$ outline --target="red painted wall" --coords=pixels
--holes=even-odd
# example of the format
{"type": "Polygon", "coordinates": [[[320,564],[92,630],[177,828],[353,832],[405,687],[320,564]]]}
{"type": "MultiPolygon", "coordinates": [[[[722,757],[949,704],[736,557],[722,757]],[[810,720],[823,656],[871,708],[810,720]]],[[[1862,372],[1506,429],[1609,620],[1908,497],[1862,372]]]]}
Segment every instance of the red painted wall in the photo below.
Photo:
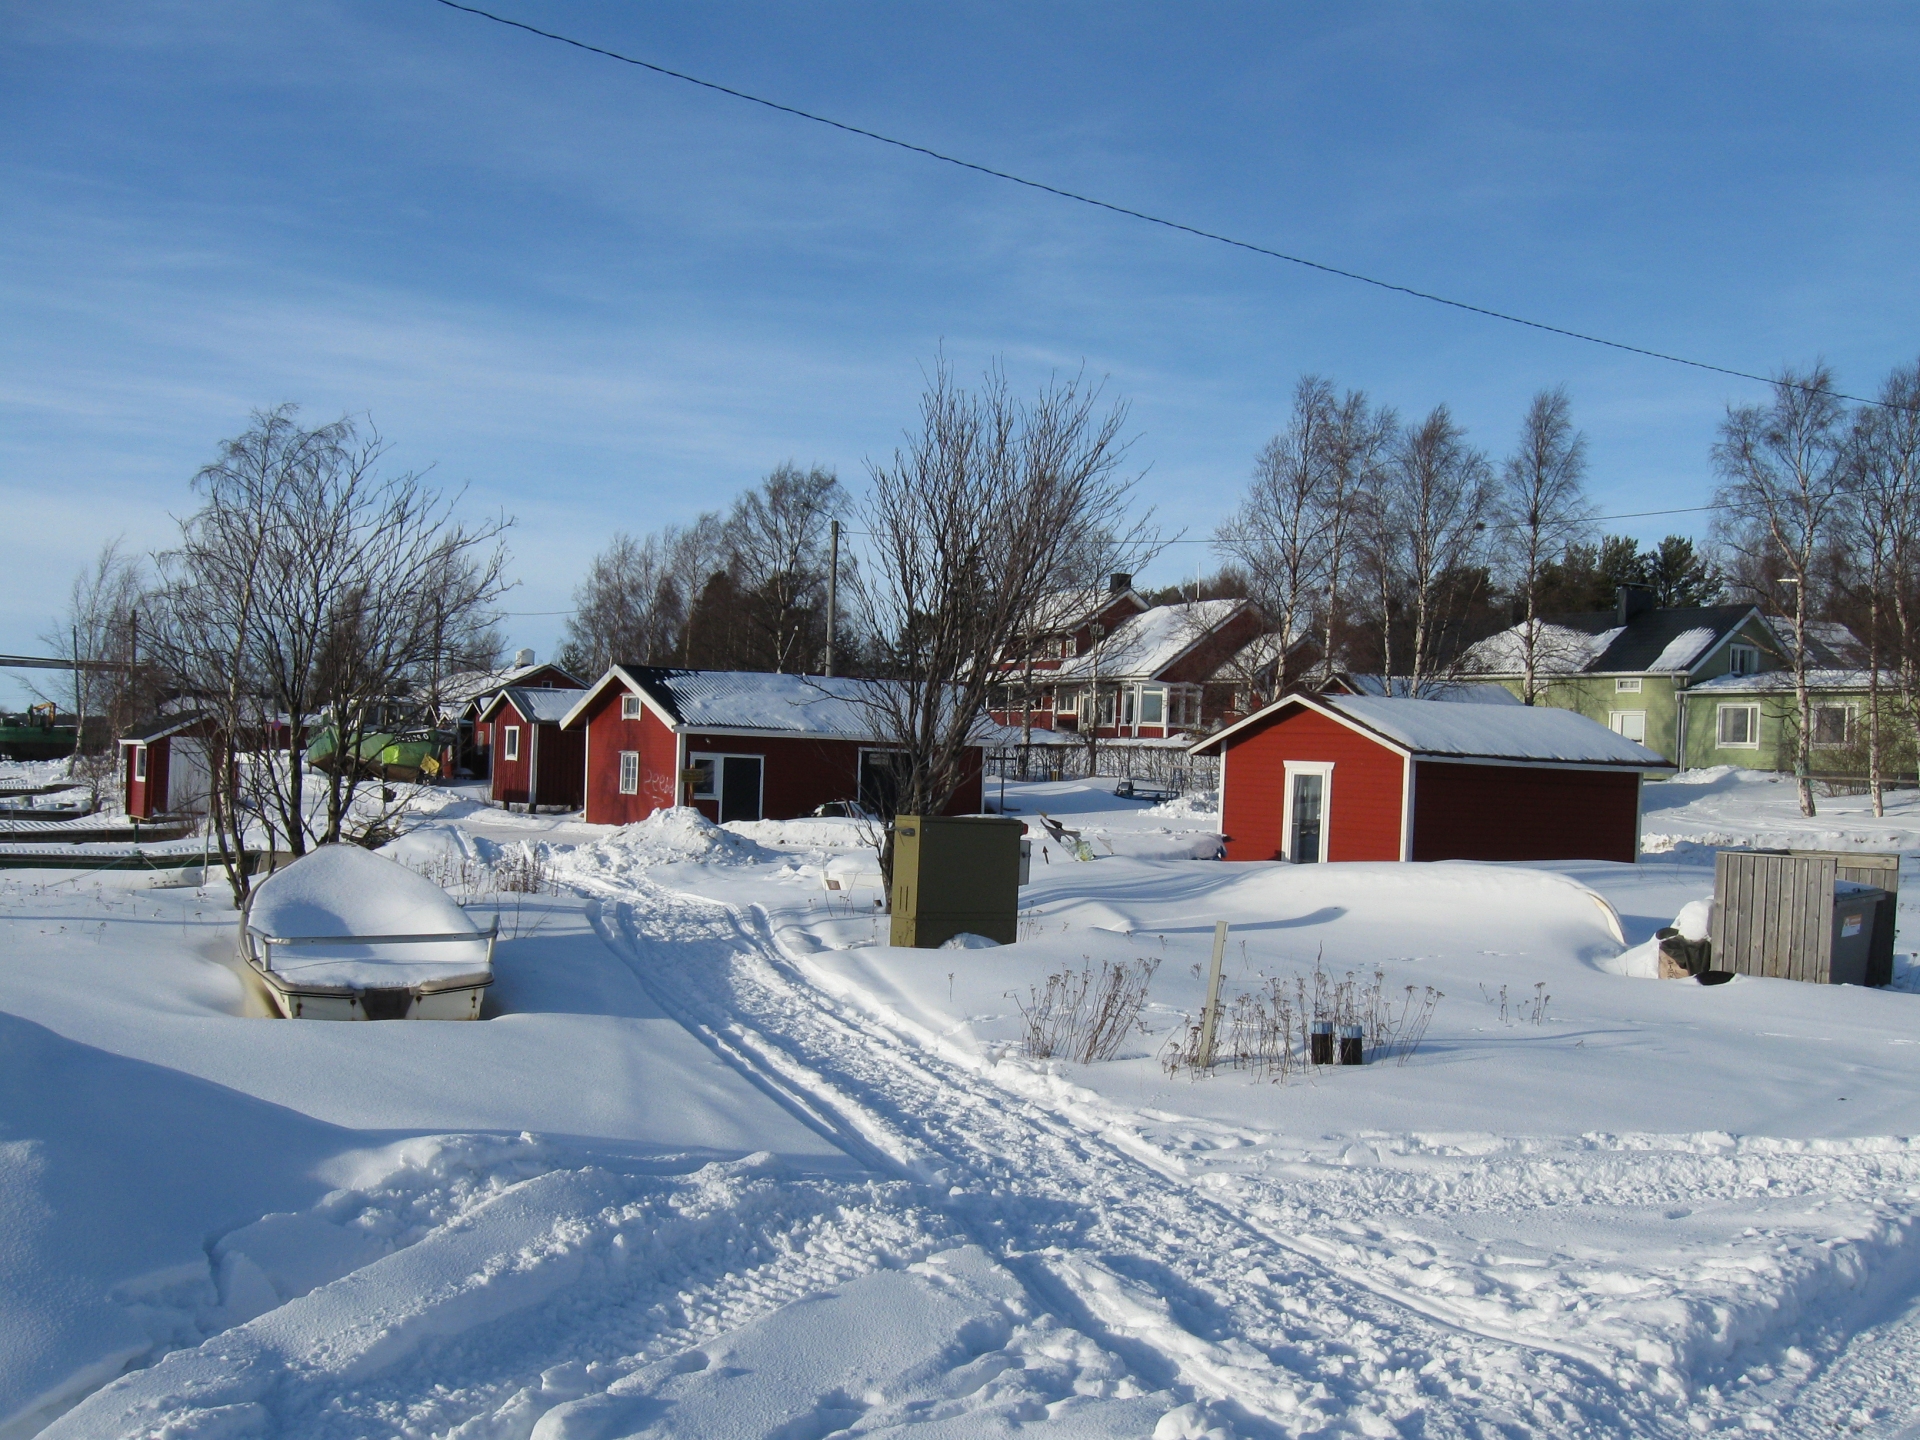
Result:
{"type": "Polygon", "coordinates": [[[1411,857],[1417,860],[1465,859],[1495,861],[1586,859],[1633,862],[1639,821],[1637,774],[1427,762],[1416,763],[1414,802],[1415,834],[1411,857]]]}
{"type": "Polygon", "coordinates": [[[125,814],[136,818],[148,819],[164,811],[167,803],[167,785],[169,741],[163,738],[147,744],[147,778],[143,781],[135,779],[133,757],[138,746],[121,746],[125,775],[125,814]]]}
{"type": "Polygon", "coordinates": [[[1298,708],[1281,712],[1275,719],[1227,743],[1222,819],[1228,860],[1269,860],[1282,858],[1284,846],[1285,761],[1332,761],[1331,807],[1327,817],[1327,853],[1330,861],[1399,860],[1403,761],[1397,753],[1315,712],[1298,708]]]}
{"type": "Polygon", "coordinates": [[[509,703],[496,710],[491,723],[494,741],[490,779],[490,798],[497,803],[524,804],[529,801],[528,787],[530,778],[534,727],[509,703]],[[504,731],[517,726],[520,732],[518,759],[506,759],[504,731]]]}
{"type": "Polygon", "coordinates": [[[674,734],[650,711],[643,708],[640,719],[623,720],[620,713],[624,686],[610,685],[587,715],[585,750],[585,818],[589,823],[624,824],[642,819],[657,809],[673,806],[676,786],[674,734]],[[619,753],[637,750],[641,756],[639,792],[630,796],[619,793],[619,753]]]}

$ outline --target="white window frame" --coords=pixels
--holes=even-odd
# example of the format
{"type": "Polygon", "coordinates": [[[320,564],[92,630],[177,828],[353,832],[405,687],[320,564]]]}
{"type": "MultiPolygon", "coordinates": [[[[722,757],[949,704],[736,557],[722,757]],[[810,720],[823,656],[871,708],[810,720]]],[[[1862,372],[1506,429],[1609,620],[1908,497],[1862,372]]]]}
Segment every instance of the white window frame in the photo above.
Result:
{"type": "Polygon", "coordinates": [[[1736,643],[1728,645],[1728,674],[1746,675],[1759,673],[1761,652],[1757,646],[1745,643],[1736,643]]]}
{"type": "Polygon", "coordinates": [[[1839,741],[1822,741],[1818,739],[1818,727],[1816,723],[1813,736],[1810,740],[1810,747],[1818,749],[1843,749],[1852,743],[1855,733],[1858,708],[1855,704],[1844,702],[1814,703],[1810,708],[1816,721],[1820,710],[1838,710],[1844,713],[1843,738],[1839,741]]]}
{"type": "Polygon", "coordinates": [[[1332,780],[1335,762],[1298,761],[1288,760],[1284,762],[1284,794],[1282,824],[1283,855],[1288,862],[1295,862],[1291,850],[1293,833],[1295,777],[1301,774],[1314,774],[1322,777],[1320,843],[1317,863],[1326,863],[1330,848],[1332,780]]]}
{"type": "Polygon", "coordinates": [[[1137,713],[1140,724],[1166,728],[1169,724],[1169,691],[1167,687],[1156,685],[1140,686],[1137,713]],[[1149,718],[1146,711],[1149,700],[1157,702],[1159,715],[1149,718]]]}
{"type": "Polygon", "coordinates": [[[1609,713],[1609,728],[1622,737],[1632,740],[1636,743],[1645,744],[1645,710],[1616,710],[1609,713]],[[1637,736],[1628,735],[1622,727],[1622,722],[1630,718],[1637,719],[1641,733],[1637,736]]]}
{"type": "Polygon", "coordinates": [[[643,709],[641,696],[628,693],[622,696],[621,705],[621,720],[638,720],[642,718],[643,709]]]}
{"type": "Polygon", "coordinates": [[[637,795],[639,791],[640,761],[640,751],[620,751],[619,756],[619,778],[618,785],[619,793],[626,795],[637,795]]]}
{"type": "Polygon", "coordinates": [[[1720,749],[1758,749],[1760,745],[1759,734],[1759,705],[1755,703],[1723,703],[1716,706],[1716,747],[1720,749]],[[1728,741],[1725,737],[1725,716],[1731,711],[1744,711],[1749,715],[1748,727],[1750,739],[1744,742],[1728,741]]]}
{"type": "Polygon", "coordinates": [[[134,751],[133,764],[133,779],[138,782],[145,782],[148,777],[148,762],[147,757],[148,747],[144,744],[131,747],[134,751]]]}
{"type": "Polygon", "coordinates": [[[1616,693],[1638,693],[1642,691],[1643,685],[1642,677],[1636,676],[1632,677],[1616,677],[1616,693]]]}
{"type": "Polygon", "coordinates": [[[502,756],[505,761],[514,762],[520,760],[520,726],[514,725],[502,726],[502,756]]]}

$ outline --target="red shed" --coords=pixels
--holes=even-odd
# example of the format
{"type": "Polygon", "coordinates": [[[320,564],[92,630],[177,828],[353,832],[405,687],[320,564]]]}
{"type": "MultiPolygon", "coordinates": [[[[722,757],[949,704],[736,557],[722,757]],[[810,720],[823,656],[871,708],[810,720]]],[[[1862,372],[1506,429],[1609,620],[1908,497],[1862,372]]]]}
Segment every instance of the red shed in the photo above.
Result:
{"type": "MultiPolygon", "coordinates": [[[[585,733],[585,819],[591,823],[626,824],[678,803],[690,804],[714,821],[798,818],[829,802],[857,800],[878,811],[890,809],[895,751],[880,738],[868,691],[879,682],[839,677],[686,670],[616,665],[572,705],[562,726],[585,733]]],[[[976,813],[981,808],[981,751],[969,751],[969,775],[948,806],[948,813],[976,813]]]]}
{"type": "Polygon", "coordinates": [[[1641,776],[1674,769],[1660,755],[1569,710],[1540,706],[1498,706],[1362,696],[1288,696],[1192,748],[1192,753],[1221,753],[1223,814],[1228,859],[1312,861],[1638,859],[1641,776]]]}
{"type": "Polygon", "coordinates": [[[177,713],[161,716],[133,729],[119,741],[122,760],[123,800],[126,815],[148,820],[164,813],[204,813],[208,806],[210,782],[204,739],[204,717],[198,713],[177,713]]]}
{"type": "Polygon", "coordinates": [[[497,693],[478,717],[496,736],[490,779],[490,798],[499,803],[557,807],[570,810],[580,808],[585,794],[585,732],[563,730],[560,723],[581,697],[578,689],[509,687],[497,693]]]}

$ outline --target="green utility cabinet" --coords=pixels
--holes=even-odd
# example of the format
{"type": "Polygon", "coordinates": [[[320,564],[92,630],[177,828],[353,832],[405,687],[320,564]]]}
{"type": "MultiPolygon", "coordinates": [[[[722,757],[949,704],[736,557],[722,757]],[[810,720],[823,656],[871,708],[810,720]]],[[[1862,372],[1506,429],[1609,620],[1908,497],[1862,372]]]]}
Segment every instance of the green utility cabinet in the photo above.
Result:
{"type": "Polygon", "coordinates": [[[897,947],[936,948],[960,933],[978,934],[1005,945],[1016,942],[1023,823],[1016,819],[990,816],[942,817],[899,815],[894,819],[890,943],[897,947]]]}

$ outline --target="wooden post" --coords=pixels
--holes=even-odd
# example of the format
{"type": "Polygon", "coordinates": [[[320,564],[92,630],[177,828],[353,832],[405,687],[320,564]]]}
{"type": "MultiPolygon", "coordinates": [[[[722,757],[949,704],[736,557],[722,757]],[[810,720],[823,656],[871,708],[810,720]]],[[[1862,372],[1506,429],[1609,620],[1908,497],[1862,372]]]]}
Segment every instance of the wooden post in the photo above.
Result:
{"type": "Polygon", "coordinates": [[[838,569],[841,526],[839,519],[830,521],[830,559],[827,594],[826,619],[826,644],[824,672],[827,677],[834,676],[838,569]]]}
{"type": "Polygon", "coordinates": [[[1222,979],[1223,962],[1229,928],[1228,922],[1220,921],[1216,923],[1206,1003],[1203,1010],[1199,1065],[1202,1070],[1212,1069],[1214,1062],[1219,1013],[1219,997],[1222,979]]]}

